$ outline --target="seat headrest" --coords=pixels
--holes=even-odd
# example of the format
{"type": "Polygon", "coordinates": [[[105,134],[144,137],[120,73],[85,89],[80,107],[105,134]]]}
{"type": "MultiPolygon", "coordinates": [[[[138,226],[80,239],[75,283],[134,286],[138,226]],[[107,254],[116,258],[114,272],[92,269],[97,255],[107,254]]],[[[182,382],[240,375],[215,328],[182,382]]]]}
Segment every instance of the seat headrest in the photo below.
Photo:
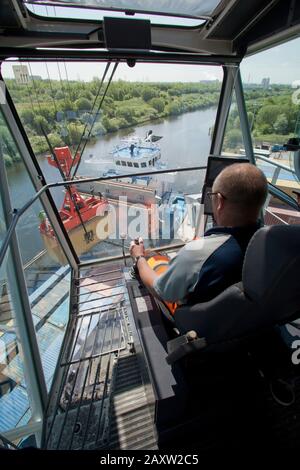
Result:
{"type": "Polygon", "coordinates": [[[282,225],[275,226],[263,227],[256,232],[249,243],[245,256],[242,275],[245,294],[253,300],[258,302],[263,296],[270,295],[280,296],[280,292],[291,296],[291,290],[299,289],[298,279],[300,278],[300,226],[282,225]]]}

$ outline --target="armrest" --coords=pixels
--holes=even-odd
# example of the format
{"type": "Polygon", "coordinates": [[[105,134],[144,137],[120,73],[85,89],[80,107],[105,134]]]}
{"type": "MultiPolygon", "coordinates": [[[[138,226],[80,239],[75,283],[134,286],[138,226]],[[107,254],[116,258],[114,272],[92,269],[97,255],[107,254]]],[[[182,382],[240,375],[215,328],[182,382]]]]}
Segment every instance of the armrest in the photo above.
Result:
{"type": "Polygon", "coordinates": [[[172,364],[185,357],[200,350],[204,349],[207,345],[205,338],[198,338],[196,331],[189,331],[188,333],[172,340],[167,342],[167,346],[168,354],[166,358],[167,363],[171,365],[172,364]]]}

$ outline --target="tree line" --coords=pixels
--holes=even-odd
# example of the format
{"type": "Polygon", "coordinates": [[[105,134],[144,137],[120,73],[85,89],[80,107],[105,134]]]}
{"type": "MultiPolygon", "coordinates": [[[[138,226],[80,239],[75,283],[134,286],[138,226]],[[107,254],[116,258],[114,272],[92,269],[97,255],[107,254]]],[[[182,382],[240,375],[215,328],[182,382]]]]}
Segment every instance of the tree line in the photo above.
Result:
{"type": "MultiPolygon", "coordinates": [[[[163,82],[155,83],[116,81],[111,83],[99,113],[91,111],[97,109],[102,96],[99,92],[100,80],[95,77],[91,82],[36,79],[27,84],[20,85],[13,79],[8,79],[6,83],[13,99],[28,137],[35,153],[40,154],[49,151],[43,132],[46,132],[53,147],[62,145],[77,146],[84,132],[92,140],[99,139],[102,135],[157,119],[176,115],[217,105],[220,93],[220,83],[216,81],[207,82],[183,83],[163,82]]],[[[292,88],[287,85],[272,85],[265,89],[256,85],[248,85],[244,91],[249,123],[254,141],[266,141],[271,144],[284,143],[298,131],[298,121],[299,105],[292,103],[292,88]]],[[[234,99],[233,101],[226,128],[224,147],[229,150],[240,148],[243,144],[238,113],[234,99]]],[[[0,133],[5,161],[9,166],[21,158],[2,118],[0,116],[0,133]]]]}
{"type": "MultiPolygon", "coordinates": [[[[299,113],[300,107],[292,101],[292,95],[295,90],[288,85],[276,85],[268,86],[268,89],[259,88],[255,85],[249,86],[244,90],[247,113],[254,145],[262,142],[266,142],[270,144],[285,144],[289,138],[297,135],[299,131],[300,117],[299,113]]],[[[240,148],[243,144],[242,136],[236,104],[234,101],[227,122],[224,144],[225,149],[231,150],[240,148]]]]}
{"type": "MultiPolygon", "coordinates": [[[[160,118],[177,115],[190,111],[202,109],[217,105],[219,98],[221,84],[217,82],[177,83],[160,83],[128,82],[121,80],[111,83],[100,111],[96,112],[102,96],[99,92],[100,80],[95,77],[91,82],[71,81],[65,81],[36,79],[26,84],[19,84],[13,79],[8,79],[6,82],[28,137],[35,153],[39,154],[49,151],[43,132],[47,134],[53,147],[62,145],[77,146],[84,132],[92,139],[98,139],[102,135],[113,132],[123,128],[132,127],[145,122],[160,118]]],[[[19,161],[19,156],[4,123],[0,121],[0,135],[4,137],[4,151],[6,163],[10,165],[15,161],[19,161]]]]}

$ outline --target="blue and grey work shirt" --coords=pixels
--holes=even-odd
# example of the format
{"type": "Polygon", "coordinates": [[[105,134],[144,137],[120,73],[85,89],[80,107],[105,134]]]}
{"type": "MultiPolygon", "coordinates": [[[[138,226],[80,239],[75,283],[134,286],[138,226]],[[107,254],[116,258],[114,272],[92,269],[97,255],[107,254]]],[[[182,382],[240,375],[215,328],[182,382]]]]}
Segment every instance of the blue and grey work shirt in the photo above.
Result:
{"type": "Polygon", "coordinates": [[[171,302],[178,302],[182,304],[193,304],[210,300],[235,283],[241,281],[242,277],[242,269],[245,252],[248,244],[253,235],[260,226],[259,223],[241,227],[214,227],[205,232],[204,236],[200,239],[192,241],[182,248],[170,262],[168,270],[154,281],[154,290],[161,299],[171,302]]]}

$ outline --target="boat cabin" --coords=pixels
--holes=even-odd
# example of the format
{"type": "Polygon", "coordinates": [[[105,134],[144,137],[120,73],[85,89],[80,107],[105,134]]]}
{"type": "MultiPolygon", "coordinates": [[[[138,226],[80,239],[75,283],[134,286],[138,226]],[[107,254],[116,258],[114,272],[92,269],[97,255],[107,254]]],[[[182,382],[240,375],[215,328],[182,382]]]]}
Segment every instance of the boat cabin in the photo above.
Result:
{"type": "MultiPolygon", "coordinates": [[[[156,163],[161,157],[160,149],[158,145],[153,143],[150,143],[140,140],[133,139],[124,141],[124,144],[118,145],[113,152],[113,157],[116,165],[120,167],[139,168],[143,169],[147,168],[151,169],[156,166],[156,163]]],[[[118,169],[122,171],[122,168],[118,169]]]]}
{"type": "Polygon", "coordinates": [[[131,450],[156,451],[197,449],[197,453],[227,448],[252,450],[264,446],[296,448],[300,439],[300,288],[300,219],[299,204],[300,150],[281,147],[292,138],[299,138],[300,126],[298,51],[300,30],[300,3],[292,0],[217,0],[165,1],[104,0],[5,0],[0,3],[0,355],[0,447],[17,450],[28,446],[46,450],[131,450]],[[213,223],[209,192],[219,171],[233,163],[246,161],[258,166],[268,178],[268,197],[260,218],[263,226],[251,240],[244,261],[242,279],[213,300],[179,308],[174,315],[149,292],[137,276],[128,246],[144,228],[152,234],[145,243],[160,269],[167,255],[171,260],[188,241],[201,236],[213,223]],[[60,216],[61,203],[74,186],[81,201],[109,201],[104,218],[97,213],[100,223],[90,224],[76,206],[76,241],[60,216]],[[160,198],[143,211],[148,189],[143,187],[139,208],[124,201],[124,195],[139,191],[127,183],[128,171],[159,173],[165,186],[160,198]],[[133,127],[138,135],[144,135],[150,123],[154,133],[165,136],[162,147],[150,141],[118,143],[133,127]],[[65,147],[71,155],[69,168],[63,173],[55,160],[55,149],[65,147]],[[180,232],[172,209],[167,221],[161,201],[175,199],[180,208],[180,232]],[[90,153],[115,165],[118,173],[108,172],[88,162],[90,153]],[[45,223],[56,251],[55,258],[41,236],[38,225],[45,223]],[[268,150],[259,151],[259,142],[268,142],[268,150]],[[160,156],[169,165],[157,169],[160,156]],[[90,193],[90,200],[79,191],[82,186],[90,193]],[[172,188],[164,176],[173,174],[172,188]],[[114,183],[124,179],[126,188],[114,183]],[[56,164],[49,167],[46,155],[56,164]]]}

